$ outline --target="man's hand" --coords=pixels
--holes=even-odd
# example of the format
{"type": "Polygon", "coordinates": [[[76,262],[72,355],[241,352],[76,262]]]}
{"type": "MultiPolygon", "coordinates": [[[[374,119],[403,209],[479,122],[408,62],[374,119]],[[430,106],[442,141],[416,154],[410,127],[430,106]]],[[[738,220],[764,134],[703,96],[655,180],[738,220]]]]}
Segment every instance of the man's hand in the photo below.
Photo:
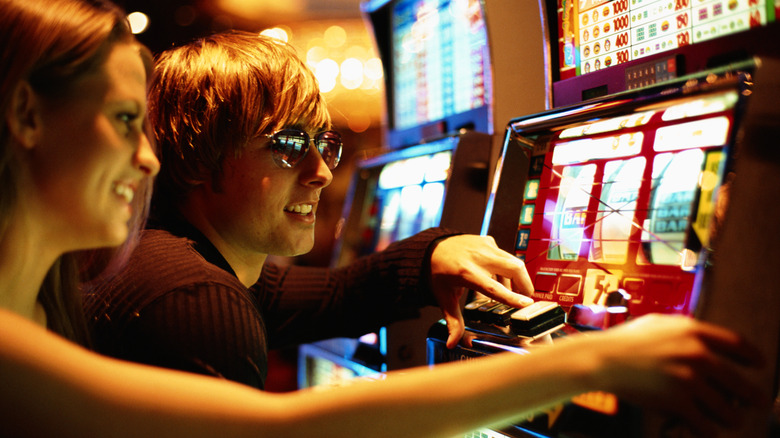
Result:
{"type": "Polygon", "coordinates": [[[512,255],[498,248],[492,236],[459,235],[444,239],[438,243],[431,255],[431,284],[433,293],[443,313],[449,332],[447,347],[452,349],[463,335],[465,328],[460,301],[465,289],[471,289],[510,306],[521,308],[533,303],[532,299],[522,294],[528,294],[533,291],[533,285],[523,262],[512,255]]]}

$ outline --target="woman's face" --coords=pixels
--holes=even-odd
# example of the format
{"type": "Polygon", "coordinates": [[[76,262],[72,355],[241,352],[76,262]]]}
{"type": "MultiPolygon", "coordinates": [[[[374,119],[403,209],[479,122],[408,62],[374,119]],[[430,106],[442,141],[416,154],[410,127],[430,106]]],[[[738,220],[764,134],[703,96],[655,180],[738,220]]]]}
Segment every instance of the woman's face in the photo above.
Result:
{"type": "Polygon", "coordinates": [[[40,140],[32,149],[30,170],[43,214],[50,222],[50,229],[70,250],[122,244],[128,235],[128,221],[131,217],[133,196],[144,178],[158,173],[159,165],[143,129],[146,106],[146,72],[137,47],[130,44],[117,44],[111,50],[102,68],[78,80],[65,98],[41,99],[40,140]]]}

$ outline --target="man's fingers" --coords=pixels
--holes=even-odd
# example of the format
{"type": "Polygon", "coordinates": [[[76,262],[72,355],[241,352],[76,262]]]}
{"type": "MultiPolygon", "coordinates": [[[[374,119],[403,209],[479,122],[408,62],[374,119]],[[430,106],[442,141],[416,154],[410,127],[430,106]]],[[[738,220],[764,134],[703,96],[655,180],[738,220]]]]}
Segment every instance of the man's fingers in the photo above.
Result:
{"type": "Polygon", "coordinates": [[[516,293],[505,286],[501,281],[488,277],[483,277],[479,282],[475,282],[473,288],[476,291],[490,298],[513,307],[522,308],[534,303],[533,299],[527,296],[516,293]]]}
{"type": "Polygon", "coordinates": [[[527,270],[524,263],[519,259],[515,257],[511,257],[509,263],[512,268],[511,271],[511,276],[508,276],[512,282],[513,290],[520,293],[528,294],[534,291],[533,283],[527,270]]]}
{"type": "MultiPolygon", "coordinates": [[[[517,292],[527,294],[534,290],[532,281],[523,261],[496,247],[494,252],[488,255],[489,259],[483,261],[481,269],[493,276],[499,276],[510,280],[512,286],[506,286],[517,292]]],[[[474,269],[480,269],[476,265],[474,269]]]]}
{"type": "Polygon", "coordinates": [[[454,306],[450,305],[442,308],[444,318],[446,322],[448,330],[448,338],[446,344],[447,348],[451,349],[455,347],[462,337],[465,331],[465,324],[461,310],[457,301],[454,301],[455,305],[454,306]]]}

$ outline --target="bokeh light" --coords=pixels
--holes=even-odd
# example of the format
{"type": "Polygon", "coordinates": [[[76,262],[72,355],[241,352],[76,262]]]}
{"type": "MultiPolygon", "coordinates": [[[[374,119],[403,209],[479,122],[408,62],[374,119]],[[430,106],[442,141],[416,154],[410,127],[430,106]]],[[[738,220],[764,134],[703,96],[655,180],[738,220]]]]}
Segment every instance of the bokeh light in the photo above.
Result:
{"type": "Polygon", "coordinates": [[[128,13],[127,17],[131,30],[133,34],[139,34],[143,32],[148,28],[149,24],[149,17],[145,14],[141,12],[133,12],[129,14],[128,13]]]}

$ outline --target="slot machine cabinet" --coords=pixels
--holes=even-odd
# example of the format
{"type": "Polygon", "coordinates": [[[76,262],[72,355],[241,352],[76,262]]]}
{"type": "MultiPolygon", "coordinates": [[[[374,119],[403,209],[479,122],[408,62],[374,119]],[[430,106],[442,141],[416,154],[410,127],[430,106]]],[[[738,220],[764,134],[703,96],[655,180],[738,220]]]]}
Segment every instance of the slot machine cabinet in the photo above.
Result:
{"type": "MultiPolygon", "coordinates": [[[[347,203],[332,265],[339,266],[366,251],[373,251],[405,235],[409,224],[402,220],[379,231],[365,224],[378,220],[356,206],[372,193],[373,175],[368,166],[428,148],[450,137],[460,143],[454,156],[440,213],[440,225],[475,234],[479,233],[490,181],[500,148],[505,124],[517,112],[529,113],[545,109],[544,48],[539,3],[533,2],[518,4],[504,0],[366,0],[360,5],[367,25],[373,35],[384,70],[386,115],[383,128],[385,137],[378,156],[365,159],[347,196],[347,203]]],[[[306,387],[316,380],[314,368],[323,369],[322,375],[353,376],[426,364],[425,336],[431,323],[440,317],[439,309],[423,309],[420,318],[391,325],[361,340],[343,339],[301,346],[299,358],[299,386],[306,387]],[[352,359],[356,357],[370,357],[370,366],[352,359]]]]}
{"type": "MultiPolygon", "coordinates": [[[[471,131],[430,140],[412,147],[388,151],[358,160],[342,215],[339,238],[332,260],[332,267],[342,267],[361,257],[383,249],[391,243],[408,237],[427,228],[439,226],[473,234],[479,234],[488,188],[488,169],[490,157],[490,135],[471,131]]],[[[426,330],[441,317],[439,308],[421,308],[419,316],[393,323],[359,339],[337,338],[302,346],[299,350],[299,387],[305,387],[426,364],[426,330]]]]}
{"type": "MultiPolygon", "coordinates": [[[[504,351],[530,352],[548,342],[581,331],[606,329],[627,319],[651,312],[693,314],[708,300],[708,319],[725,321],[736,304],[736,295],[699,288],[708,262],[718,250],[719,225],[723,219],[716,209],[720,188],[739,160],[738,131],[752,128],[751,120],[765,119],[745,112],[758,88],[754,90],[754,75],[766,77],[776,73],[761,71],[760,59],[725,69],[717,69],[658,85],[511,120],[483,222],[483,232],[494,237],[499,246],[524,260],[535,287],[534,299],[557,302],[569,312],[566,327],[538,339],[520,338],[505,328],[466,322],[471,334],[476,337],[475,347],[446,350],[442,326],[433,326],[428,341],[430,363],[440,363],[504,351]]],[[[508,436],[583,437],[662,437],[668,430],[649,432],[657,423],[635,407],[627,405],[608,394],[594,393],[573,399],[571,403],[531,416],[528,421],[501,432],[508,436]]],[[[758,337],[771,359],[776,358],[777,338],[776,311],[762,310],[768,332],[758,337]]],[[[764,89],[764,99],[775,102],[780,96],[770,82],[764,89]]],[[[776,303],[776,297],[753,298],[759,302],[776,303]]],[[[776,386],[773,367],[771,376],[762,376],[776,386]]],[[[748,308],[761,312],[761,304],[753,303],[748,308]]],[[[743,314],[742,323],[757,322],[743,314]]],[[[772,284],[764,275],[764,288],[772,284]]]]}
{"type": "MultiPolygon", "coordinates": [[[[384,154],[360,162],[353,182],[354,192],[352,205],[346,210],[341,244],[334,259],[337,266],[345,266],[356,256],[365,255],[382,249],[391,242],[402,239],[431,226],[437,226],[474,234],[479,234],[486,199],[490,153],[490,135],[466,130],[460,134],[384,154]],[[434,188],[434,196],[422,201],[420,213],[413,213],[410,219],[405,219],[404,208],[416,210],[416,203],[402,199],[404,187],[397,184],[389,184],[389,188],[381,188],[382,174],[386,175],[389,167],[415,160],[424,160],[427,171],[423,180],[421,193],[426,192],[427,187],[434,188]],[[446,163],[439,177],[428,178],[427,173],[434,169],[435,157],[442,157],[446,163]],[[392,196],[398,196],[401,214],[395,215],[392,196]]],[[[425,307],[417,318],[392,323],[386,327],[385,361],[388,371],[422,365],[427,362],[426,343],[427,329],[442,316],[438,308],[425,307]]],[[[408,170],[403,170],[405,176],[413,176],[408,170]]]]}
{"type": "Polygon", "coordinates": [[[345,266],[358,257],[382,250],[390,243],[402,239],[431,226],[438,226],[478,233],[482,222],[481,212],[471,214],[470,209],[484,209],[488,189],[487,185],[490,135],[472,131],[464,131],[458,134],[432,139],[414,146],[395,150],[382,150],[358,160],[347,197],[350,201],[344,208],[338,245],[335,249],[332,264],[336,267],[345,266]]]}
{"type": "Polygon", "coordinates": [[[542,9],[538,2],[514,2],[503,0],[368,0],[360,4],[372,33],[385,70],[386,115],[385,126],[386,141],[383,147],[395,149],[417,144],[422,140],[442,136],[465,128],[491,135],[491,170],[501,148],[506,121],[518,115],[543,111],[547,106],[548,79],[545,75],[546,61],[542,9]],[[456,24],[453,15],[467,18],[468,25],[456,24]]]}
{"type": "MultiPolygon", "coordinates": [[[[722,185],[738,163],[740,130],[756,129],[750,120],[768,118],[744,112],[757,92],[768,102],[778,102],[777,86],[766,77],[778,77],[769,60],[778,58],[778,3],[757,1],[540,0],[548,70],[548,111],[509,120],[481,233],[494,236],[499,246],[525,260],[535,286],[534,298],[558,303],[569,311],[565,328],[533,338],[520,338],[509,328],[467,321],[475,346],[446,350],[444,326],[433,325],[428,342],[430,364],[448,362],[507,351],[525,354],[572,333],[608,328],[629,318],[652,312],[689,314],[730,326],[758,341],[770,361],[768,373],[757,377],[772,389],[777,388],[777,299],[764,292],[750,296],[742,306],[735,285],[752,284],[758,292],[773,284],[769,264],[750,256],[752,281],[739,284],[740,275],[716,270],[724,264],[717,258],[718,238],[725,246],[735,226],[720,228],[724,217],[716,209],[722,185]],[[714,275],[731,277],[715,288],[714,275]],[[754,77],[766,85],[753,89],[754,77]]],[[[535,437],[638,437],[687,436],[664,421],[607,394],[592,393],[528,417],[526,421],[500,430],[484,430],[466,436],[535,437]]],[[[759,193],[773,194],[772,189],[759,190],[741,201],[758,203],[759,193]]],[[[758,412],[753,426],[766,426],[766,412],[758,412]]],[[[737,433],[733,436],[763,436],[763,430],[737,433]]],[[[751,189],[743,178],[742,191],[751,189]]]]}

